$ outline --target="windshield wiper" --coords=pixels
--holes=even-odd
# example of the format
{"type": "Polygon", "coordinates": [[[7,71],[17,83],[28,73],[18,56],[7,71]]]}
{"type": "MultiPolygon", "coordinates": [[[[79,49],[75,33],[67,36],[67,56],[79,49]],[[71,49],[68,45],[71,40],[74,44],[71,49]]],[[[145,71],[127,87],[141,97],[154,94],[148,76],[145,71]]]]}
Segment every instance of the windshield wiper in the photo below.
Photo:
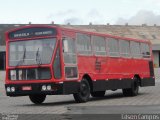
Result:
{"type": "Polygon", "coordinates": [[[19,60],[16,66],[17,67],[20,65],[22,65],[22,62],[23,64],[26,57],[26,48],[24,48],[23,56],[22,59],[19,60]]]}
{"type": "Polygon", "coordinates": [[[39,47],[36,53],[36,62],[38,66],[39,64],[39,67],[42,63],[41,58],[39,52],[39,47]]]}

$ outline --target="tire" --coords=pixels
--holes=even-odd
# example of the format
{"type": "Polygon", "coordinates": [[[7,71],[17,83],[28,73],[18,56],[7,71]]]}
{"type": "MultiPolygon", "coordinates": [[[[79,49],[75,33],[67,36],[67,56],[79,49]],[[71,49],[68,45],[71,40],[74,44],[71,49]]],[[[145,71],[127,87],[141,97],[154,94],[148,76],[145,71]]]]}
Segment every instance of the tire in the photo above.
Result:
{"type": "Polygon", "coordinates": [[[85,78],[81,81],[79,91],[78,93],[74,93],[73,95],[76,102],[79,103],[83,103],[88,101],[90,96],[90,86],[87,80],[85,78]]]}
{"type": "Polygon", "coordinates": [[[124,97],[125,96],[137,96],[139,91],[139,85],[138,80],[136,77],[132,83],[131,88],[123,89],[122,89],[124,97]]]}
{"type": "Polygon", "coordinates": [[[29,97],[32,103],[33,102],[35,104],[39,104],[43,103],[46,98],[46,95],[41,94],[37,95],[39,94],[35,95],[29,95],[29,97]]]}
{"type": "Polygon", "coordinates": [[[104,97],[105,95],[105,91],[95,91],[97,92],[92,92],[91,95],[93,97],[104,97]]]}

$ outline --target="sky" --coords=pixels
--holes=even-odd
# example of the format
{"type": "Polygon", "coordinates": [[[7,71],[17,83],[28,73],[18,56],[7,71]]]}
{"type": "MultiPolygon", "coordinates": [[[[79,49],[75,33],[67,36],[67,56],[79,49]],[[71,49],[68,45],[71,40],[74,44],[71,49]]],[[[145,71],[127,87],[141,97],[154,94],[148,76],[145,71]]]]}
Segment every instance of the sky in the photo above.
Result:
{"type": "Polygon", "coordinates": [[[69,23],[75,25],[83,25],[91,23],[94,24],[108,24],[106,23],[114,24],[118,24],[122,25],[126,23],[136,25],[145,24],[152,25],[156,24],[160,25],[160,0],[0,0],[0,24],[26,24],[30,22],[34,24],[50,24],[53,20],[55,24],[65,24],[69,23]]]}

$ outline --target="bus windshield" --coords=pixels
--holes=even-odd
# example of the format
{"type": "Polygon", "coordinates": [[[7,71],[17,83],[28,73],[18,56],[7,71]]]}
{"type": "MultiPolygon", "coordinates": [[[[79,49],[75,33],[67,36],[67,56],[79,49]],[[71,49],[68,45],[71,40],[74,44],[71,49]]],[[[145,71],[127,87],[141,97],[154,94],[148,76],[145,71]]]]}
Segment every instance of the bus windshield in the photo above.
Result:
{"type": "Polygon", "coordinates": [[[50,64],[52,56],[55,46],[56,42],[56,38],[50,38],[48,39],[42,39],[21,41],[11,42],[9,44],[9,66],[13,66],[30,65],[48,64],[50,64]]]}

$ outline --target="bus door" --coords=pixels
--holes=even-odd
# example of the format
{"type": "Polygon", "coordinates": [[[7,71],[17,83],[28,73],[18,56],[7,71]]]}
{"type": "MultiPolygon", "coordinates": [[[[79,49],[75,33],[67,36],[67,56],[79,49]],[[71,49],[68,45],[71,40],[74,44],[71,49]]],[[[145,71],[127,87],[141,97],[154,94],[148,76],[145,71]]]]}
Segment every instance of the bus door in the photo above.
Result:
{"type": "Polygon", "coordinates": [[[65,74],[65,78],[69,80],[73,79],[77,79],[78,78],[78,74],[77,59],[76,49],[75,44],[76,46],[75,41],[75,39],[70,37],[64,37],[63,40],[63,50],[64,64],[65,64],[64,67],[65,74]]]}

